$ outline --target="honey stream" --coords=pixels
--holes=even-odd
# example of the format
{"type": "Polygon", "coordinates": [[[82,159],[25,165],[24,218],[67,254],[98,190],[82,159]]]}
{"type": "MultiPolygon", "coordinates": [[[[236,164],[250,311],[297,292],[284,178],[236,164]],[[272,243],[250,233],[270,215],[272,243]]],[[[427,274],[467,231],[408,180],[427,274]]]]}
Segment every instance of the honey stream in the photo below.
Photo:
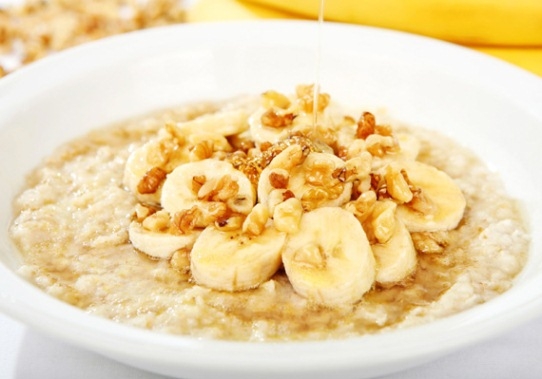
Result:
{"type": "Polygon", "coordinates": [[[315,129],[317,124],[318,118],[318,101],[320,89],[320,81],[321,61],[322,39],[322,31],[324,19],[325,0],[320,0],[319,9],[318,23],[317,28],[317,40],[315,66],[313,94],[313,126],[315,129]]]}

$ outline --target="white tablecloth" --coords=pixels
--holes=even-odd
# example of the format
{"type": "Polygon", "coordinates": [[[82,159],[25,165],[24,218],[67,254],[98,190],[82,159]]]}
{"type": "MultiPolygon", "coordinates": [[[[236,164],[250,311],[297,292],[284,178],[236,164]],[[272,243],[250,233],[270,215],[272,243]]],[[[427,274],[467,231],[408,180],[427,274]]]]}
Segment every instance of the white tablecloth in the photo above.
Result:
{"type": "MultiPolygon", "coordinates": [[[[145,372],[126,366],[93,353],[70,346],[37,333],[21,324],[0,314],[0,379],[125,379],[161,379],[165,377],[145,372]]],[[[509,333],[452,354],[431,363],[408,371],[384,377],[384,379],[517,379],[542,379],[542,317],[533,322],[516,329],[509,333]]]]}

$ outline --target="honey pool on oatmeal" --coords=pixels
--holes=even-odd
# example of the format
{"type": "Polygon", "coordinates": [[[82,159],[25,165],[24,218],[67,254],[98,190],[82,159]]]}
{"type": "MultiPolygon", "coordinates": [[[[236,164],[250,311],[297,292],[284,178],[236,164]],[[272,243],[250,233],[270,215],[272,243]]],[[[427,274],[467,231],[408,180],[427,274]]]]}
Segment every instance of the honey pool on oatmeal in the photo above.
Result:
{"type": "Polygon", "coordinates": [[[373,113],[347,114],[324,93],[319,94],[317,125],[313,126],[313,87],[301,85],[289,96],[274,91],[224,102],[190,104],[98,130],[62,146],[28,177],[27,185],[15,201],[15,218],[9,230],[25,261],[18,272],[50,294],[91,313],[126,324],[167,333],[231,340],[308,340],[350,337],[423,323],[468,309],[508,290],[525,263],[529,239],[514,200],[507,195],[497,175],[489,171],[475,154],[436,132],[381,122],[373,113]]]}

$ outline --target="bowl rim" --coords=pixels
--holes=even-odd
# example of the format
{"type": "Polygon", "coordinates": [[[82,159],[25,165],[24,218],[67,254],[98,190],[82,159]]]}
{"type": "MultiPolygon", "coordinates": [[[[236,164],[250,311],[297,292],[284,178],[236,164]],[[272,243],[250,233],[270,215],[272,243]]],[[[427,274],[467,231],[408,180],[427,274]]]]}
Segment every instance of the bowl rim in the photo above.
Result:
{"type": "MultiPolygon", "coordinates": [[[[165,335],[124,325],[92,316],[50,297],[14,274],[4,264],[0,264],[0,309],[7,314],[43,332],[102,353],[106,351],[121,357],[127,354],[141,359],[195,366],[207,364],[217,368],[243,368],[249,358],[251,366],[264,370],[285,369],[290,371],[303,370],[306,364],[311,363],[311,369],[355,367],[374,365],[392,360],[399,361],[429,355],[439,355],[509,330],[542,314],[542,296],[519,294],[520,286],[514,288],[493,300],[469,310],[423,325],[383,334],[358,337],[352,339],[317,342],[240,342],[208,340],[189,337],[165,335]],[[487,319],[478,319],[477,315],[483,310],[490,313],[503,303],[516,304],[516,308],[487,319]],[[21,299],[4,290],[13,281],[17,282],[20,292],[30,298],[21,299]],[[420,342],[420,335],[438,337],[438,345],[420,342]],[[389,356],[383,356],[378,350],[388,348],[389,356]]],[[[158,39],[170,36],[176,38],[200,35],[198,40],[219,36],[212,44],[217,45],[233,34],[245,41],[251,35],[245,31],[251,28],[271,34],[275,28],[285,28],[290,31],[300,28],[306,31],[315,27],[315,21],[243,21],[178,25],[138,31],[79,46],[56,54],[21,69],[0,80],[0,114],[11,106],[19,104],[66,75],[73,75],[92,70],[93,66],[109,64],[106,51],[117,50],[121,56],[141,40],[158,39]],[[41,84],[29,92],[22,89],[36,81],[41,84]],[[57,65],[63,66],[65,71],[56,70],[57,65]]],[[[333,23],[323,25],[330,38],[340,35],[375,33],[398,49],[398,55],[412,54],[411,48],[434,64],[444,66],[449,73],[465,76],[512,99],[538,120],[542,120],[542,88],[542,79],[512,65],[466,48],[425,37],[371,27],[333,23]],[[445,66],[449,54],[462,56],[463,60],[453,67],[445,66]]],[[[542,288],[542,274],[531,280],[542,288]]],[[[344,49],[349,45],[343,41],[334,49],[344,49]]],[[[185,38],[183,42],[195,46],[185,38]]]]}

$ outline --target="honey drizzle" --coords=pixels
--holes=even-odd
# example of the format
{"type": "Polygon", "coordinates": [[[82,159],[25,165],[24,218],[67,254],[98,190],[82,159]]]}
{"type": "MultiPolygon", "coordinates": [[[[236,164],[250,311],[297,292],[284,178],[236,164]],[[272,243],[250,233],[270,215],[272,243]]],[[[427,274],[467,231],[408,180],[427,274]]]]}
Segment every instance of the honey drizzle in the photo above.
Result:
{"type": "Polygon", "coordinates": [[[324,12],[325,0],[320,0],[319,9],[318,23],[317,30],[317,40],[315,72],[315,80],[313,88],[313,128],[316,128],[317,123],[318,119],[318,102],[320,90],[321,53],[322,47],[322,28],[324,20],[324,12]]]}

